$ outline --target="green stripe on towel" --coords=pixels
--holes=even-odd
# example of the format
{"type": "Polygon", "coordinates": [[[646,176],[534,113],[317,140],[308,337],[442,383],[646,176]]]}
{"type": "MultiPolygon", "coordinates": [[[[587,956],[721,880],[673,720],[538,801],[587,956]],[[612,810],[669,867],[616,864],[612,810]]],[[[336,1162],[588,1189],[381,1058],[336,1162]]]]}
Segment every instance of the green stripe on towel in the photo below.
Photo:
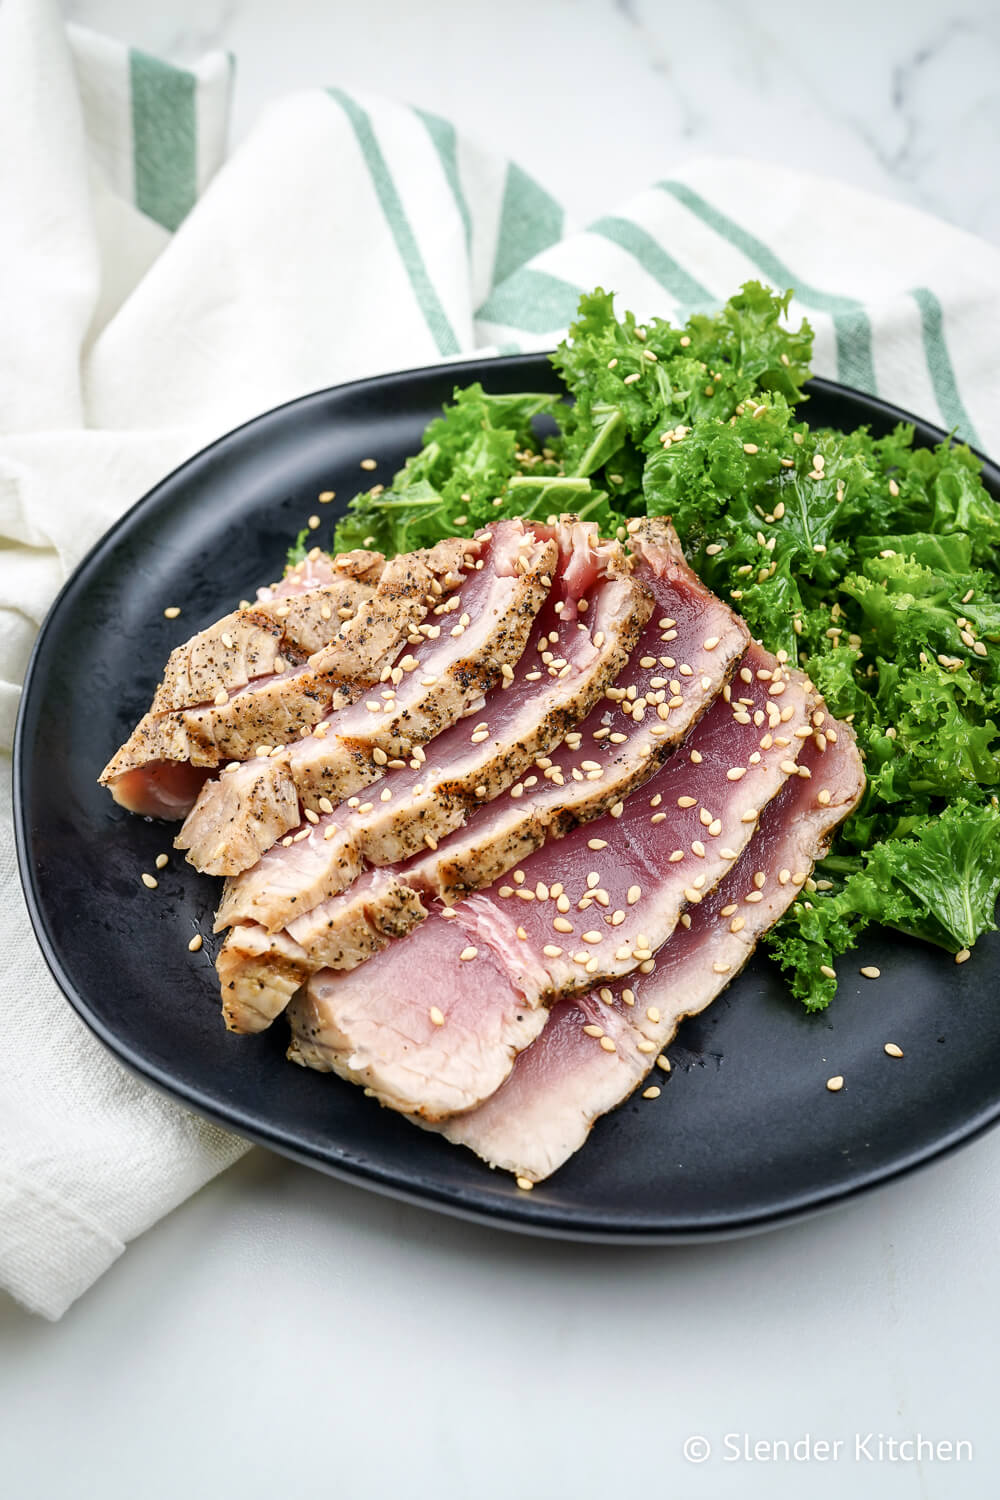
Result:
{"type": "Polygon", "coordinates": [[[832,316],[837,344],[838,379],[877,395],[870,321],[863,304],[854,298],[827,292],[809,285],[781,260],[770,248],[683,183],[669,180],[657,185],[671,195],[707,226],[755,263],[778,290],[794,287],[798,301],[832,316]]]}
{"type": "Polygon", "coordinates": [[[549,273],[523,267],[494,289],[475,315],[478,320],[514,328],[524,333],[538,334],[561,330],[574,320],[582,291],[578,288],[549,273]]]}
{"type": "Polygon", "coordinates": [[[197,195],[196,81],[194,75],[135,49],[128,50],[134,163],[135,199],[137,208],[168,230],[175,231],[194,203],[197,195]]]}
{"type": "Polygon", "coordinates": [[[430,112],[414,108],[415,113],[425,126],[437,153],[446,179],[454,197],[463,225],[467,252],[471,249],[472,233],[471,215],[461,182],[458,165],[456,133],[453,124],[430,112]]]}
{"type": "Polygon", "coordinates": [[[532,258],[559,241],[562,235],[564,217],[562,208],[545,190],[514,163],[510,163],[507,169],[492,279],[493,287],[506,281],[532,258]]]}
{"type": "Polygon", "coordinates": [[[371,177],[374,188],[423,316],[441,355],[459,353],[459,344],[428,272],[398,191],[367,114],[352,97],[339,88],[329,88],[328,93],[342,108],[351,125],[371,177]]]}
{"type": "Polygon", "coordinates": [[[950,430],[955,429],[960,439],[980,447],[980,440],[961,398],[944,334],[943,310],[936,296],[928,288],[915,288],[911,293],[920,311],[925,355],[943,425],[950,430]]]}
{"type": "Polygon", "coordinates": [[[609,216],[599,219],[589,226],[589,231],[611,241],[632,256],[653,279],[690,314],[696,307],[716,307],[719,301],[665,251],[658,241],[645,229],[631,221],[618,217],[609,216]]]}

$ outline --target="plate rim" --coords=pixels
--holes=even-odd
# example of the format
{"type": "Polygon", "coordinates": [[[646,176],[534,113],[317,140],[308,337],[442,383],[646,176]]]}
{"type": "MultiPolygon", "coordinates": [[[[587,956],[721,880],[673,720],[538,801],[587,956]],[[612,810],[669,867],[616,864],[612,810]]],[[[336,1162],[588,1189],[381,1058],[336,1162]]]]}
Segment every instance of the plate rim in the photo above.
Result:
{"type": "MultiPolygon", "coordinates": [[[[790,1204],[764,1211],[745,1210],[736,1216],[706,1215],[697,1225],[664,1227],[607,1223],[606,1216],[565,1218],[565,1209],[547,1210],[542,1193],[472,1205],[462,1190],[446,1190],[414,1171],[405,1183],[396,1171],[368,1162],[331,1161],[294,1142],[267,1118],[248,1119],[240,1106],[225,1107],[198,1086],[180,1080],[124,1042],[90,1005],[58,957],[50,932],[31,854],[25,781],[25,735],[45,643],[81,573],[91,568],[133,520],[156,507],[162,495],[249,431],[287,420],[290,413],[350,391],[373,391],[427,377],[479,378],[491,368],[522,366],[537,386],[549,350],[501,356],[483,356],[383,373],[310,391],[247,419],[184,459],[133,504],[94,542],[65,580],[42,621],[25,670],[12,745],[12,796],[15,845],[20,881],[35,940],[58,988],[79,1018],[125,1069],[220,1128],[342,1181],[424,1208],[497,1229],[576,1242],[647,1246],[712,1242],[771,1230],[829,1211],[951,1154],[1000,1123],[1000,1088],[994,1101],[940,1137],[901,1155],[890,1165],[876,1165],[860,1171],[847,1183],[798,1191],[790,1204]]],[[[941,442],[954,434],[881,398],[824,377],[812,377],[806,391],[852,400],[883,420],[914,424],[941,442]]],[[[968,446],[999,486],[1000,467],[981,450],[968,446]]]]}

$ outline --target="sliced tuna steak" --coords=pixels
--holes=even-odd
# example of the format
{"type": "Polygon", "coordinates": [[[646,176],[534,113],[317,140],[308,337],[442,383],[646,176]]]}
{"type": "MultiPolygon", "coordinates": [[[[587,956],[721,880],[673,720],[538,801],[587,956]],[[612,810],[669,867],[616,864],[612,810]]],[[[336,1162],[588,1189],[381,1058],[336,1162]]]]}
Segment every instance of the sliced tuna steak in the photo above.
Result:
{"type": "MultiPolygon", "coordinates": [[[[168,712],[148,712],[99,777],[119,802],[136,780],[127,773],[167,762],[190,762],[193,766],[214,768],[225,760],[248,758],[260,743],[283,743],[307,731],[333,708],[349,703],[379,676],[425,616],[435,582],[460,577],[453,569],[461,567],[462,545],[458,540],[439,544],[433,551],[399,557],[383,569],[376,589],[358,598],[349,618],[334,622],[332,606],[320,604],[319,620],[325,607],[330,610],[331,639],[303,663],[291,665],[280,654],[275,663],[282,668],[278,675],[259,675],[242,687],[220,689],[212,702],[168,712]]],[[[221,650],[235,671],[246,641],[223,631],[205,644],[209,653],[221,650]]],[[[310,628],[304,594],[298,596],[299,620],[305,632],[310,628]]],[[[293,609],[291,600],[274,607],[293,609]]]]}
{"type": "Polygon", "coordinates": [[[353,797],[273,846],[253,868],[228,882],[217,918],[216,931],[241,920],[256,920],[271,931],[346,888],[365,862],[391,865],[436,842],[467,820],[472,809],[500,793],[523,775],[584,717],[625,664],[653,607],[644,583],[630,576],[619,544],[599,542],[597,528],[570,522],[555,529],[560,553],[552,590],[538,614],[524,654],[471,719],[461,721],[430,742],[416,766],[405,764],[390,768],[361,797],[353,797]]]}
{"type": "MultiPolygon", "coordinates": [[[[654,596],[655,609],[611,695],[561,747],[542,757],[514,792],[468,818],[467,826],[406,864],[394,867],[395,880],[380,883],[378,897],[387,910],[383,920],[371,898],[360,903],[351,892],[324,896],[324,887],[343,890],[360,865],[342,830],[389,817],[392,805],[373,801],[378,782],[355,813],[341,806],[311,830],[299,829],[290,848],[273,848],[255,869],[230,886],[219,913],[217,929],[241,916],[278,927],[282,919],[303,950],[303,976],[322,966],[349,968],[355,954],[371,952],[369,943],[399,935],[399,912],[407,913],[415,926],[427,910],[415,894],[453,899],[493,880],[544,842],[604,813],[657,767],[713,699],[747,643],[747,633],[728,608],[709,594],[686,566],[673,531],[663,523],[649,523],[635,540],[640,549],[636,575],[654,596]],[[663,681],[664,670],[677,670],[679,676],[663,681]]],[[[423,813],[428,804],[422,792],[440,793],[440,784],[426,768],[395,773],[393,780],[423,813]],[[414,783],[423,790],[414,800],[414,783]]],[[[259,939],[253,942],[253,1007],[247,1019],[254,1030],[266,1006],[260,987],[263,965],[259,939]]],[[[227,1014],[237,1018],[239,985],[229,997],[227,1014]]],[[[286,998],[278,985],[273,993],[276,1015],[286,998]]],[[[231,955],[227,952],[226,968],[230,984],[236,977],[231,955]]],[[[227,948],[244,948],[238,930],[227,948]]],[[[377,848],[364,844],[364,855],[377,859],[377,848]]],[[[440,764],[440,739],[431,748],[440,764]]]]}
{"type": "Polygon", "coordinates": [[[864,789],[864,771],[849,728],[827,719],[820,708],[817,740],[808,742],[800,758],[812,779],[792,778],[764,811],[756,833],[735,867],[660,951],[652,971],[555,1005],[539,1038],[520,1056],[502,1087],[473,1112],[446,1120],[440,1129],[449,1140],[468,1146],[490,1164],[540,1182],[583,1146],[594,1120],[623,1102],[646,1078],[657,1055],[672,1038],[681,1020],[706,1008],[745,965],[761,936],[774,924],[800,892],[815,861],[823,856],[838,824],[854,809],[864,789]]]}
{"type": "Polygon", "coordinates": [[[539,539],[519,522],[507,520],[465,545],[472,564],[408,642],[410,647],[383,676],[383,685],[363,700],[323,718],[308,736],[289,747],[269,747],[253,761],[225,770],[217,780],[207,783],[176,841],[196,867],[208,873],[234,875],[251,866],[280,837],[300,824],[300,804],[315,816],[375,781],[388,761],[424,758],[419,746],[472,709],[522,654],[535,617],[549,589],[556,556],[555,542],[539,539]]]}
{"type": "MultiPolygon", "coordinates": [[[[400,1008],[436,1005],[444,987],[436,953],[441,931],[453,925],[465,934],[471,969],[482,959],[490,968],[491,1001],[501,1014],[519,1016],[628,973],[652,969],[654,953],[669,937],[685,905],[697,906],[726,874],[751,838],[760,812],[791,775],[798,775],[797,758],[815,699],[799,673],[786,673],[760,646],[749,647],[735,681],[743,691],[725,689],[679,751],[643,788],[602,818],[533,853],[507,882],[463,901],[447,915],[438,907],[408,937],[377,954],[377,981],[370,979],[368,964],[348,973],[325,969],[311,979],[305,999],[295,999],[289,1012],[294,1039],[311,1043],[310,1057],[320,1048],[346,1049],[350,1072],[350,1024],[360,993],[365,996],[366,1037],[375,1037],[379,1014],[385,1019],[365,1063],[366,1083],[388,1105],[436,1118],[421,1097],[402,1095],[396,1071],[402,1045],[398,1023],[400,1008]]],[[[487,1097],[486,1085],[504,1061],[478,1048],[479,1075],[465,1058],[459,1073],[480,1091],[467,1108],[487,1097]]],[[[465,1047],[465,1033],[459,1030],[454,1045],[465,1047]]],[[[407,1049],[407,1068],[417,1064],[407,1049]]]]}

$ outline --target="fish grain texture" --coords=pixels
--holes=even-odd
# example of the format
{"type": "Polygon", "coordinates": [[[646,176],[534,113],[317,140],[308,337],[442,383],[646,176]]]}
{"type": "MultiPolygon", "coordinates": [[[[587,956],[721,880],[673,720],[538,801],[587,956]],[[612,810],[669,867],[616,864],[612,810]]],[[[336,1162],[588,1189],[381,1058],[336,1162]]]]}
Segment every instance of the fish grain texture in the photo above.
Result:
{"type": "Polygon", "coordinates": [[[489,1164],[537,1182],[550,1175],[584,1144],[595,1121],[629,1097],[645,1081],[654,1062],[684,1019],[705,1009],[745,966],[760,939],[796,899],[815,861],[824,856],[837,825],[855,808],[864,790],[864,770],[849,727],[836,724],[837,739],[822,752],[810,740],[801,757],[812,779],[792,778],[764,811],[756,833],[735,867],[702,904],[692,910],[690,927],[679,927],[658,954],[653,971],[598,988],[581,998],[556,1004],[536,1042],[520,1054],[506,1082],[476,1110],[444,1121],[439,1128],[450,1141],[469,1147],[489,1164]],[[828,804],[817,799],[824,788],[831,794],[828,804]],[[748,905],[746,897],[754,892],[762,899],[748,905]]]}
{"type": "Polygon", "coordinates": [[[745,654],[731,695],[719,695],[682,747],[643,787],[608,815],[533,853],[506,882],[461,901],[448,916],[438,907],[403,941],[392,944],[355,971],[321,970],[289,1007],[294,1059],[314,1065],[319,1056],[363,1081],[385,1104],[432,1119],[474,1106],[493,1092],[530,1034],[542,1031],[548,1005],[649,965],[686,906],[698,906],[727,873],[752,836],[760,811],[798,769],[797,758],[816,698],[800,674],[781,670],[776,660],[754,643],[745,654]],[[464,989],[448,996],[444,1038],[435,1042],[436,1055],[452,1039],[454,1068],[439,1077],[433,1103],[410,1086],[423,1071],[401,1018],[441,1002],[440,945],[458,930],[464,935],[474,971],[480,961],[491,969],[474,992],[477,1015],[489,1004],[505,1022],[470,1047],[464,989]],[[589,844],[596,835],[605,847],[596,853],[589,844]]]}

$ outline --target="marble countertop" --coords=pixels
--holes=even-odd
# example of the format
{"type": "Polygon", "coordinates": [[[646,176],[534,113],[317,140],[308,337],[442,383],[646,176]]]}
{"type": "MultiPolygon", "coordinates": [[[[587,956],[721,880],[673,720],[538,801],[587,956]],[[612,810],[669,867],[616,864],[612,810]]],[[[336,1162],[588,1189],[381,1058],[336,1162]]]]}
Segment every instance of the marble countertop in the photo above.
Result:
{"type": "MultiPolygon", "coordinates": [[[[395,1204],[257,1151],[146,1235],[57,1325],[43,1324],[0,1297],[0,1473],[11,1500],[172,1499],[180,1494],[245,1500],[398,1494],[420,1500],[601,1498],[641,1484],[690,1500],[864,1496],[887,1500],[992,1500],[1000,1467],[994,1392],[1000,1317],[994,1274],[1000,1231],[1000,1135],[994,1133],[946,1161],[827,1216],[748,1241],[671,1250],[625,1250],[529,1241],[395,1204]],[[878,1436],[971,1444],[973,1457],[893,1456],[878,1436]],[[806,1436],[844,1445],[828,1458],[800,1446],[799,1457],[744,1446],[806,1436]],[[707,1438],[713,1452],[701,1463],[683,1452],[688,1438],[707,1438]]],[[[648,0],[365,0],[158,0],[63,0],[67,17],[182,62],[220,46],[238,58],[234,137],[243,136],[267,102],[294,88],[333,83],[396,94],[451,118],[467,134],[518,159],[584,220],[698,153],[748,154],[809,167],[909,202],[1000,244],[1000,197],[992,189],[1000,144],[1000,12],[991,0],[969,0],[957,14],[930,0],[820,6],[777,0],[756,9],[721,0],[685,6],[648,0]]]]}
{"type": "Polygon", "coordinates": [[[663,176],[680,160],[703,154],[745,154],[812,169],[909,202],[1000,244],[1000,196],[990,190],[1000,152],[1000,10],[992,0],[968,0],[957,12],[936,0],[847,0],[826,7],[804,0],[771,0],[765,8],[715,0],[681,6],[674,0],[411,0],[284,0],[165,0],[139,7],[130,0],[62,0],[66,16],[181,62],[212,48],[227,48],[238,60],[234,134],[242,136],[267,102],[295,88],[332,84],[383,91],[448,117],[467,135],[519,161],[580,219],[593,217],[663,176]]]}

